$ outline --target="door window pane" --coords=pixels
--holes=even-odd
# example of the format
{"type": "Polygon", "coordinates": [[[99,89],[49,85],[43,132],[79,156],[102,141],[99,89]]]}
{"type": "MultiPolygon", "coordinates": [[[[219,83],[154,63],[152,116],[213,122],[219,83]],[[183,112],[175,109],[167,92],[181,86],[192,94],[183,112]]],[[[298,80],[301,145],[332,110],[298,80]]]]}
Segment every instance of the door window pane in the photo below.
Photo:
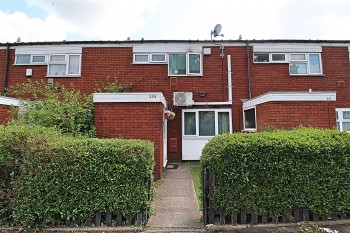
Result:
{"type": "Polygon", "coordinates": [[[184,115],[184,125],[185,131],[184,135],[196,135],[196,113],[194,112],[185,112],[184,115]]]}
{"type": "Polygon", "coordinates": [[[227,112],[219,112],[218,115],[218,132],[219,136],[221,134],[230,132],[229,121],[229,113],[227,112]]]}
{"type": "Polygon", "coordinates": [[[169,74],[172,75],[186,75],[186,54],[170,54],[169,57],[169,74]]]}
{"type": "Polygon", "coordinates": [[[215,112],[213,111],[200,111],[199,114],[199,136],[215,136],[215,112]]]}
{"type": "Polygon", "coordinates": [[[310,54],[309,56],[310,72],[310,73],[314,73],[318,74],[321,73],[320,58],[321,57],[317,54],[310,54]]]}
{"type": "Polygon", "coordinates": [[[200,55],[198,54],[189,54],[189,73],[193,73],[198,74],[200,73],[200,55]]]}

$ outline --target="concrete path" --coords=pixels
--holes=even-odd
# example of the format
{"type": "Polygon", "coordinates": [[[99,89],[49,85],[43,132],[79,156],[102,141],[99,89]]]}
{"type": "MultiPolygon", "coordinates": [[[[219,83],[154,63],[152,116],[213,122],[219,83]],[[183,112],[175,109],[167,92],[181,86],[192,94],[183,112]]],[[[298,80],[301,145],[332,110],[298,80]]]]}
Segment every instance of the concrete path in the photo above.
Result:
{"type": "Polygon", "coordinates": [[[150,229],[146,232],[184,232],[189,231],[204,232],[204,226],[201,222],[201,215],[195,193],[191,175],[188,163],[176,163],[179,167],[176,169],[165,169],[165,174],[162,180],[162,182],[158,190],[155,202],[155,215],[151,216],[148,227],[150,229]]]}

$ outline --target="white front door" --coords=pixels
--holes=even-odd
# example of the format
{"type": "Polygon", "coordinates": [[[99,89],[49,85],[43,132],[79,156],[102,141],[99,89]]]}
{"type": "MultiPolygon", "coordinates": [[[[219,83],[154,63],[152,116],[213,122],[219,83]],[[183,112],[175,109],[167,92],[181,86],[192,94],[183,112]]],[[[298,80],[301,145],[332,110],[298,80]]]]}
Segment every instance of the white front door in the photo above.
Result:
{"type": "Polygon", "coordinates": [[[193,109],[187,110],[188,109],[182,111],[182,160],[199,160],[202,153],[202,150],[206,143],[216,135],[232,132],[232,118],[231,109],[193,109]]]}
{"type": "Polygon", "coordinates": [[[167,163],[167,121],[165,118],[163,121],[163,167],[165,167],[167,163]]]}

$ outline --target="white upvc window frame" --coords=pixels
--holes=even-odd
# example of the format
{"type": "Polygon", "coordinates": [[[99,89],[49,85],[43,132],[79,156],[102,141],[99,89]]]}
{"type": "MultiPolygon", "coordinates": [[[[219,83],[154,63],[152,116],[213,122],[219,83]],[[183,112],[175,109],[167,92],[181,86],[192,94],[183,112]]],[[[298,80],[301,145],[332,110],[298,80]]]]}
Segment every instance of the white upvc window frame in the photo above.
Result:
{"type": "Polygon", "coordinates": [[[323,75],[322,58],[321,53],[289,53],[289,72],[290,76],[302,76],[323,75]],[[317,55],[319,59],[319,64],[320,72],[318,73],[311,72],[310,57],[310,55],[317,55]],[[299,74],[291,73],[291,64],[306,64],[306,73],[299,74]],[[293,54],[294,55],[304,55],[305,57],[305,59],[292,59],[293,54]]]}
{"type": "Polygon", "coordinates": [[[249,108],[243,109],[243,131],[246,132],[256,132],[257,130],[257,120],[256,107],[253,107],[249,108]],[[246,115],[245,111],[251,110],[254,109],[254,114],[255,128],[247,128],[246,125],[246,118],[245,114],[246,115]]]}
{"type": "Polygon", "coordinates": [[[167,54],[165,53],[151,53],[149,56],[149,62],[152,63],[167,63],[167,54]],[[155,60],[154,62],[153,57],[153,56],[157,56],[155,55],[164,55],[164,60],[155,60]]]}
{"type": "Polygon", "coordinates": [[[150,54],[146,53],[134,53],[133,56],[133,64],[148,64],[150,61],[150,54]],[[147,56],[147,61],[136,61],[136,57],[139,56],[147,56]]]}
{"type": "Polygon", "coordinates": [[[349,123],[350,125],[350,119],[344,119],[343,114],[343,112],[350,112],[350,108],[337,108],[335,109],[336,115],[336,119],[337,129],[341,131],[346,131],[350,133],[350,127],[348,130],[344,130],[343,125],[343,123],[349,123]]]}
{"type": "Polygon", "coordinates": [[[288,59],[289,57],[287,53],[277,53],[279,52],[271,53],[266,53],[268,52],[264,53],[262,52],[260,53],[254,53],[254,55],[253,62],[256,63],[260,64],[277,63],[288,63],[288,59]],[[255,56],[259,56],[257,55],[267,55],[268,57],[268,61],[255,61],[255,56]],[[284,55],[285,59],[283,60],[273,60],[273,55],[284,55]]]}
{"type": "Polygon", "coordinates": [[[81,69],[82,63],[81,54],[49,54],[48,58],[47,77],[80,77],[81,75],[81,69]],[[79,69],[77,74],[69,74],[69,69],[70,57],[73,56],[79,56],[79,69]],[[55,75],[50,74],[50,65],[65,65],[65,74],[61,74],[55,75]],[[51,61],[51,56],[65,56],[65,60],[63,61],[51,61]]]}
{"type": "Polygon", "coordinates": [[[219,135],[219,113],[228,113],[229,115],[229,133],[232,133],[232,109],[223,108],[221,109],[184,109],[182,112],[182,137],[185,139],[210,139],[218,135],[219,135]],[[215,128],[215,134],[212,136],[200,136],[199,133],[200,129],[199,128],[200,124],[199,123],[199,112],[214,112],[215,128]],[[195,113],[196,127],[196,134],[190,135],[185,135],[185,113],[189,113],[190,112],[195,113]]]}
{"type": "Polygon", "coordinates": [[[191,52],[185,53],[179,53],[175,52],[173,53],[169,53],[168,60],[168,76],[202,76],[203,74],[203,57],[202,53],[191,52]],[[169,67],[170,65],[170,55],[176,55],[179,54],[185,54],[186,56],[186,73],[184,74],[171,74],[170,71],[169,67]],[[190,55],[199,55],[200,60],[199,66],[200,64],[199,73],[196,73],[190,72],[190,55]]]}
{"type": "Polygon", "coordinates": [[[47,55],[41,54],[37,54],[33,55],[29,54],[16,54],[15,59],[15,65],[47,65],[47,55]],[[18,56],[30,56],[30,59],[29,63],[24,63],[20,64],[16,62],[18,62],[18,56]],[[44,57],[44,62],[34,62],[34,57],[44,57]]]}

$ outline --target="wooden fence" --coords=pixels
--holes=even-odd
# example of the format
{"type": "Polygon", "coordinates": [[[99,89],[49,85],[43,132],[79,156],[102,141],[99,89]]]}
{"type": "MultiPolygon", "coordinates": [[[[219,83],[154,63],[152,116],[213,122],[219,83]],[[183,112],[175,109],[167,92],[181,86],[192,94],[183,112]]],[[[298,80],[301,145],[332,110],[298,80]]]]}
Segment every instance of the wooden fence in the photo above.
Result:
{"type": "Polygon", "coordinates": [[[313,213],[306,208],[302,208],[296,207],[292,209],[288,212],[283,215],[276,218],[269,218],[266,214],[260,215],[255,211],[250,211],[245,209],[241,209],[240,211],[228,213],[221,209],[215,209],[213,206],[209,196],[214,190],[213,177],[208,168],[203,168],[202,173],[202,178],[203,218],[204,224],[214,224],[218,225],[229,224],[233,225],[242,224],[257,224],[280,223],[284,223],[304,221],[318,221],[337,220],[350,219],[350,213],[346,213],[325,215],[318,215],[313,213]]]}

